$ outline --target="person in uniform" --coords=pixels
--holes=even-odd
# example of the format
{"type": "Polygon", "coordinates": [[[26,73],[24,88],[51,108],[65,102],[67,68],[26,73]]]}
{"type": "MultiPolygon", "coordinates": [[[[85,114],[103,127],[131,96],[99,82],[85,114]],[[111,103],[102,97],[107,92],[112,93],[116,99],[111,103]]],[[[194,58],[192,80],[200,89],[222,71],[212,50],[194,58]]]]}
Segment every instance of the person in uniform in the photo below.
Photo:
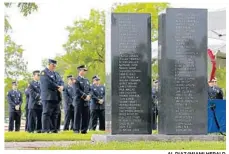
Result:
{"type": "Polygon", "coordinates": [[[33,72],[33,81],[30,82],[29,88],[29,92],[30,94],[28,108],[29,108],[28,123],[28,131],[29,133],[33,133],[35,130],[37,133],[41,133],[42,128],[42,124],[41,120],[42,116],[42,108],[40,92],[40,85],[39,81],[40,77],[40,71],[38,70],[34,71],[33,72]]]}
{"type": "Polygon", "coordinates": [[[29,85],[28,83],[28,86],[25,90],[26,101],[25,110],[25,116],[26,120],[25,125],[25,131],[28,131],[28,114],[29,110],[28,109],[29,95],[29,88],[28,90],[29,85]]]}
{"type": "Polygon", "coordinates": [[[223,92],[221,88],[217,85],[217,78],[214,78],[213,81],[213,85],[216,90],[216,99],[223,99],[223,92]]]}
{"type": "Polygon", "coordinates": [[[209,84],[208,89],[208,99],[223,99],[223,93],[222,89],[217,86],[216,84],[217,80],[214,78],[207,84],[209,84]]]}
{"type": "Polygon", "coordinates": [[[80,65],[82,66],[77,67],[79,74],[74,84],[73,85],[73,93],[74,99],[73,97],[74,115],[74,122],[73,129],[74,133],[79,133],[81,131],[82,134],[86,134],[88,129],[89,104],[90,98],[91,100],[90,91],[90,85],[89,80],[84,77],[87,71],[87,69],[85,65],[80,65]],[[80,128],[81,126],[81,129],[80,128]]]}
{"type": "MultiPolygon", "coordinates": [[[[60,106],[60,110],[59,108],[60,111],[58,115],[57,126],[57,130],[60,131],[61,121],[61,115],[62,101],[62,93],[58,91],[58,98],[60,106]]],[[[55,72],[55,73],[57,80],[57,84],[60,86],[64,87],[64,80],[63,82],[62,78],[59,73],[55,72]]],[[[55,118],[51,118],[52,120],[52,125],[54,123],[53,119],[55,118]]],[[[63,90],[64,92],[64,89],[63,90]]]]}
{"type": "Polygon", "coordinates": [[[99,118],[99,130],[104,131],[105,131],[105,104],[104,106],[105,98],[105,87],[102,85],[100,85],[100,79],[97,75],[92,78],[93,82],[93,84],[91,88],[91,97],[92,97],[90,106],[91,112],[91,128],[92,130],[96,130],[97,125],[97,121],[99,118]]]}
{"type": "Polygon", "coordinates": [[[158,112],[157,103],[158,89],[158,81],[156,80],[155,79],[154,84],[152,90],[152,129],[155,130],[157,129],[157,120],[158,112]]]}
{"type": "Polygon", "coordinates": [[[58,133],[57,127],[57,123],[58,117],[60,110],[60,103],[58,95],[60,94],[58,93],[63,91],[63,86],[58,85],[56,75],[54,71],[56,67],[57,61],[50,59],[49,59],[48,63],[48,67],[41,71],[40,81],[41,95],[41,99],[43,108],[42,117],[42,132],[45,133],[49,133],[50,131],[54,133],[58,133]],[[51,122],[51,117],[54,118],[52,130],[51,131],[52,120],[51,122]]]}
{"type": "Polygon", "coordinates": [[[23,101],[22,94],[18,89],[17,91],[17,82],[12,82],[12,90],[7,93],[7,98],[9,105],[9,123],[8,130],[9,132],[14,130],[14,121],[15,123],[15,131],[20,131],[21,119],[21,106],[23,101]]]}
{"type": "Polygon", "coordinates": [[[74,115],[74,109],[72,104],[73,102],[73,77],[74,76],[71,75],[67,76],[68,81],[68,85],[66,85],[64,89],[66,90],[63,92],[64,104],[64,112],[65,114],[64,127],[63,129],[64,131],[69,130],[69,126],[71,122],[71,128],[70,126],[71,131],[73,128],[73,124],[74,120],[73,121],[74,115]]]}

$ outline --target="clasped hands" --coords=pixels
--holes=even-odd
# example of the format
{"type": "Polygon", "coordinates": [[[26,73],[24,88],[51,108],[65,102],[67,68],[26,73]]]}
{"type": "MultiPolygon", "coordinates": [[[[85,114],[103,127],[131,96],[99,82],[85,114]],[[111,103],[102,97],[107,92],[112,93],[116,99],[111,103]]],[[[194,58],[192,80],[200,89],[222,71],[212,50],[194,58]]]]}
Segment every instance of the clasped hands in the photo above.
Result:
{"type": "Polygon", "coordinates": [[[89,96],[88,94],[84,100],[87,101],[89,101],[91,98],[90,94],[89,96]]]}
{"type": "Polygon", "coordinates": [[[98,103],[101,104],[103,104],[104,100],[103,99],[99,99],[98,103]]]}
{"type": "Polygon", "coordinates": [[[58,86],[58,91],[61,92],[63,91],[64,87],[62,86],[58,86]]]}
{"type": "Polygon", "coordinates": [[[15,108],[17,110],[21,109],[20,108],[20,105],[16,105],[15,108]]]}

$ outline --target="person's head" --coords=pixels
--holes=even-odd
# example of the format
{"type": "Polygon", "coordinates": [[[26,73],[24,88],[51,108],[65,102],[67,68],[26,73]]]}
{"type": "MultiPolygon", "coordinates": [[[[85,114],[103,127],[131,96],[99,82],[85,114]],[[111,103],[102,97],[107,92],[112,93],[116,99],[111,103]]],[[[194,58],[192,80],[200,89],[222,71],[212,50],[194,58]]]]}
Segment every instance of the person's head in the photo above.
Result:
{"type": "Polygon", "coordinates": [[[100,77],[99,79],[98,75],[96,75],[92,77],[93,83],[94,84],[99,85],[100,83],[100,77]]]}
{"type": "Polygon", "coordinates": [[[214,86],[214,84],[213,80],[210,80],[208,83],[208,84],[210,87],[214,86]]]}
{"type": "Polygon", "coordinates": [[[12,83],[12,89],[15,90],[17,89],[17,83],[18,82],[14,81],[12,83]]]}
{"type": "Polygon", "coordinates": [[[217,78],[215,78],[211,81],[213,81],[213,86],[217,86],[217,78]]]}
{"type": "Polygon", "coordinates": [[[56,67],[57,63],[57,61],[50,59],[48,61],[48,68],[50,71],[54,71],[56,67]]]}
{"type": "Polygon", "coordinates": [[[71,75],[67,76],[68,84],[71,85],[72,85],[73,81],[73,77],[74,76],[71,75]]]}
{"type": "Polygon", "coordinates": [[[39,70],[35,70],[34,72],[33,70],[33,79],[37,81],[40,79],[40,71],[39,70]]]}
{"type": "Polygon", "coordinates": [[[81,76],[85,76],[87,71],[88,71],[85,65],[81,65],[77,67],[78,72],[79,70],[79,75],[81,76]]]}

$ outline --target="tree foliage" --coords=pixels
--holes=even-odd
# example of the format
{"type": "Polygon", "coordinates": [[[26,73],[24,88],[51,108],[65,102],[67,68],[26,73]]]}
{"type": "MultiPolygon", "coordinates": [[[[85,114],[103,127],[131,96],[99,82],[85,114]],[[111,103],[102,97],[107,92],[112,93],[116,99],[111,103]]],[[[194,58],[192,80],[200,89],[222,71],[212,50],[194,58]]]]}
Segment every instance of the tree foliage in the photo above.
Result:
{"type": "MultiPolygon", "coordinates": [[[[19,45],[14,41],[11,38],[11,31],[13,27],[10,25],[9,21],[9,17],[7,14],[7,10],[4,12],[6,12],[4,22],[5,20],[4,30],[5,34],[4,35],[4,49],[5,69],[5,81],[4,79],[5,85],[5,97],[7,92],[11,89],[12,81],[17,81],[18,83],[18,87],[21,92],[25,92],[24,91],[28,84],[29,80],[31,80],[31,76],[29,72],[27,70],[27,61],[26,63],[23,57],[23,52],[24,50],[21,45],[19,45]]],[[[23,16],[27,16],[38,9],[38,6],[34,3],[3,3],[5,4],[5,8],[10,8],[14,5],[18,7],[23,16]]],[[[8,106],[7,99],[5,99],[5,108],[6,114],[7,116],[8,106]]],[[[25,96],[23,99],[24,100],[23,107],[25,104],[25,96]]]]}
{"type": "MultiPolygon", "coordinates": [[[[93,75],[99,75],[102,82],[105,82],[105,13],[106,12],[92,9],[90,12],[89,18],[85,19],[75,20],[73,26],[69,26],[65,29],[69,32],[68,40],[63,46],[66,51],[66,54],[62,56],[57,56],[56,59],[58,61],[57,70],[61,74],[65,77],[70,74],[77,76],[76,67],[82,64],[86,64],[89,69],[87,76],[90,80],[93,75]]],[[[113,4],[113,12],[134,12],[151,13],[152,17],[152,22],[154,26],[152,36],[153,40],[157,40],[157,33],[156,35],[157,27],[157,17],[159,12],[167,7],[169,5],[166,3],[131,3],[127,4],[113,4]]]]}
{"type": "MultiPolygon", "coordinates": [[[[6,2],[4,4],[6,9],[7,8],[11,8],[13,6],[17,6],[20,11],[21,14],[26,17],[27,16],[33,12],[38,10],[38,8],[37,4],[33,3],[27,3],[23,2],[19,3],[12,3],[6,2]]],[[[8,30],[12,29],[12,28],[9,22],[8,21],[9,16],[6,13],[5,15],[5,32],[8,32],[8,30]]]]}
{"type": "Polygon", "coordinates": [[[9,35],[5,35],[5,41],[4,45],[5,47],[4,51],[5,49],[4,55],[5,53],[5,77],[14,79],[18,79],[19,77],[24,76],[27,71],[27,64],[24,60],[22,56],[24,50],[23,50],[21,46],[16,44],[11,38],[9,35]]]}
{"type": "Polygon", "coordinates": [[[156,40],[157,40],[158,36],[158,14],[169,6],[169,4],[167,3],[158,3],[154,2],[156,3],[129,3],[125,4],[119,3],[115,3],[112,8],[113,12],[124,13],[150,13],[151,15],[151,28],[152,42],[156,40]]]}
{"type": "Polygon", "coordinates": [[[222,89],[224,93],[224,97],[226,97],[226,67],[222,68],[218,68],[216,71],[217,82],[219,87],[222,88],[222,89]]]}

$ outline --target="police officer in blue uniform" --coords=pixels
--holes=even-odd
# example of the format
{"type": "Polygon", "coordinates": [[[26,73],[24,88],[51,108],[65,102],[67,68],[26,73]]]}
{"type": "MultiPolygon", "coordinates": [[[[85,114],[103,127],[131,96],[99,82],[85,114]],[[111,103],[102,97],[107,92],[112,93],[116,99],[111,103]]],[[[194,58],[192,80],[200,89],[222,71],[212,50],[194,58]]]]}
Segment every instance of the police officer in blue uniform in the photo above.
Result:
{"type": "Polygon", "coordinates": [[[12,90],[7,93],[7,97],[9,105],[9,122],[8,131],[13,131],[14,129],[14,121],[15,123],[15,131],[20,131],[21,117],[21,106],[23,101],[22,94],[18,89],[17,91],[17,84],[16,82],[12,82],[12,90]]]}
{"type": "Polygon", "coordinates": [[[39,83],[40,75],[40,71],[38,70],[34,71],[33,72],[33,81],[30,82],[29,89],[30,94],[28,108],[29,108],[28,123],[28,132],[33,133],[35,130],[37,133],[41,133],[42,128],[42,124],[41,120],[42,116],[42,108],[40,92],[40,81],[39,83]]]}
{"type": "Polygon", "coordinates": [[[217,82],[217,81],[215,78],[213,79],[210,81],[209,80],[208,94],[208,98],[211,99],[223,99],[223,93],[222,89],[217,86],[215,82],[217,82]]]}
{"type": "Polygon", "coordinates": [[[105,104],[104,106],[105,98],[105,87],[102,85],[100,85],[100,79],[97,75],[92,78],[93,82],[93,84],[91,88],[91,97],[92,97],[90,106],[91,114],[91,128],[92,130],[96,130],[97,122],[98,118],[99,120],[99,130],[104,131],[105,131],[105,104]]]}
{"type": "Polygon", "coordinates": [[[69,130],[69,126],[71,122],[71,128],[70,126],[71,131],[73,129],[74,115],[74,109],[72,104],[73,102],[73,77],[74,76],[71,75],[67,76],[68,82],[68,84],[64,87],[65,91],[63,92],[64,104],[64,111],[65,115],[64,126],[63,130],[66,131],[64,130],[69,130]]]}
{"type": "Polygon", "coordinates": [[[25,115],[26,119],[25,126],[25,131],[29,130],[28,129],[28,114],[29,110],[28,109],[29,95],[29,88],[28,90],[29,85],[28,83],[28,86],[25,90],[26,101],[25,110],[25,115]]]}
{"type": "MultiPolygon", "coordinates": [[[[60,109],[60,111],[58,115],[57,126],[57,130],[60,131],[61,121],[61,114],[62,100],[62,94],[59,90],[58,93],[58,95],[60,107],[59,111],[60,109]]],[[[62,78],[59,73],[55,72],[55,73],[57,80],[57,84],[60,86],[64,87],[64,80],[63,82],[62,78]]],[[[53,119],[55,118],[51,118],[52,120],[52,125],[54,123],[53,119]]],[[[63,90],[64,92],[64,89],[63,90]]]]}
{"type": "Polygon", "coordinates": [[[50,59],[49,58],[48,64],[49,62],[48,67],[41,71],[40,81],[41,95],[41,99],[43,108],[42,117],[42,132],[45,133],[49,133],[50,131],[54,133],[58,133],[57,127],[57,123],[59,112],[60,114],[60,109],[59,92],[62,92],[63,90],[63,86],[58,85],[58,80],[54,71],[56,67],[57,61],[50,59]],[[54,118],[53,124],[52,124],[51,117],[54,118]],[[51,131],[51,127],[54,128],[51,131]]]}
{"type": "Polygon", "coordinates": [[[73,129],[74,133],[79,133],[81,131],[82,134],[86,134],[88,129],[89,109],[89,102],[91,98],[90,93],[90,85],[89,80],[84,77],[87,71],[87,69],[85,65],[80,65],[82,66],[77,67],[79,74],[77,78],[76,77],[76,81],[73,85],[73,93],[74,99],[73,97],[74,115],[74,122],[73,129]],[[80,128],[81,126],[81,129],[80,128]]]}

